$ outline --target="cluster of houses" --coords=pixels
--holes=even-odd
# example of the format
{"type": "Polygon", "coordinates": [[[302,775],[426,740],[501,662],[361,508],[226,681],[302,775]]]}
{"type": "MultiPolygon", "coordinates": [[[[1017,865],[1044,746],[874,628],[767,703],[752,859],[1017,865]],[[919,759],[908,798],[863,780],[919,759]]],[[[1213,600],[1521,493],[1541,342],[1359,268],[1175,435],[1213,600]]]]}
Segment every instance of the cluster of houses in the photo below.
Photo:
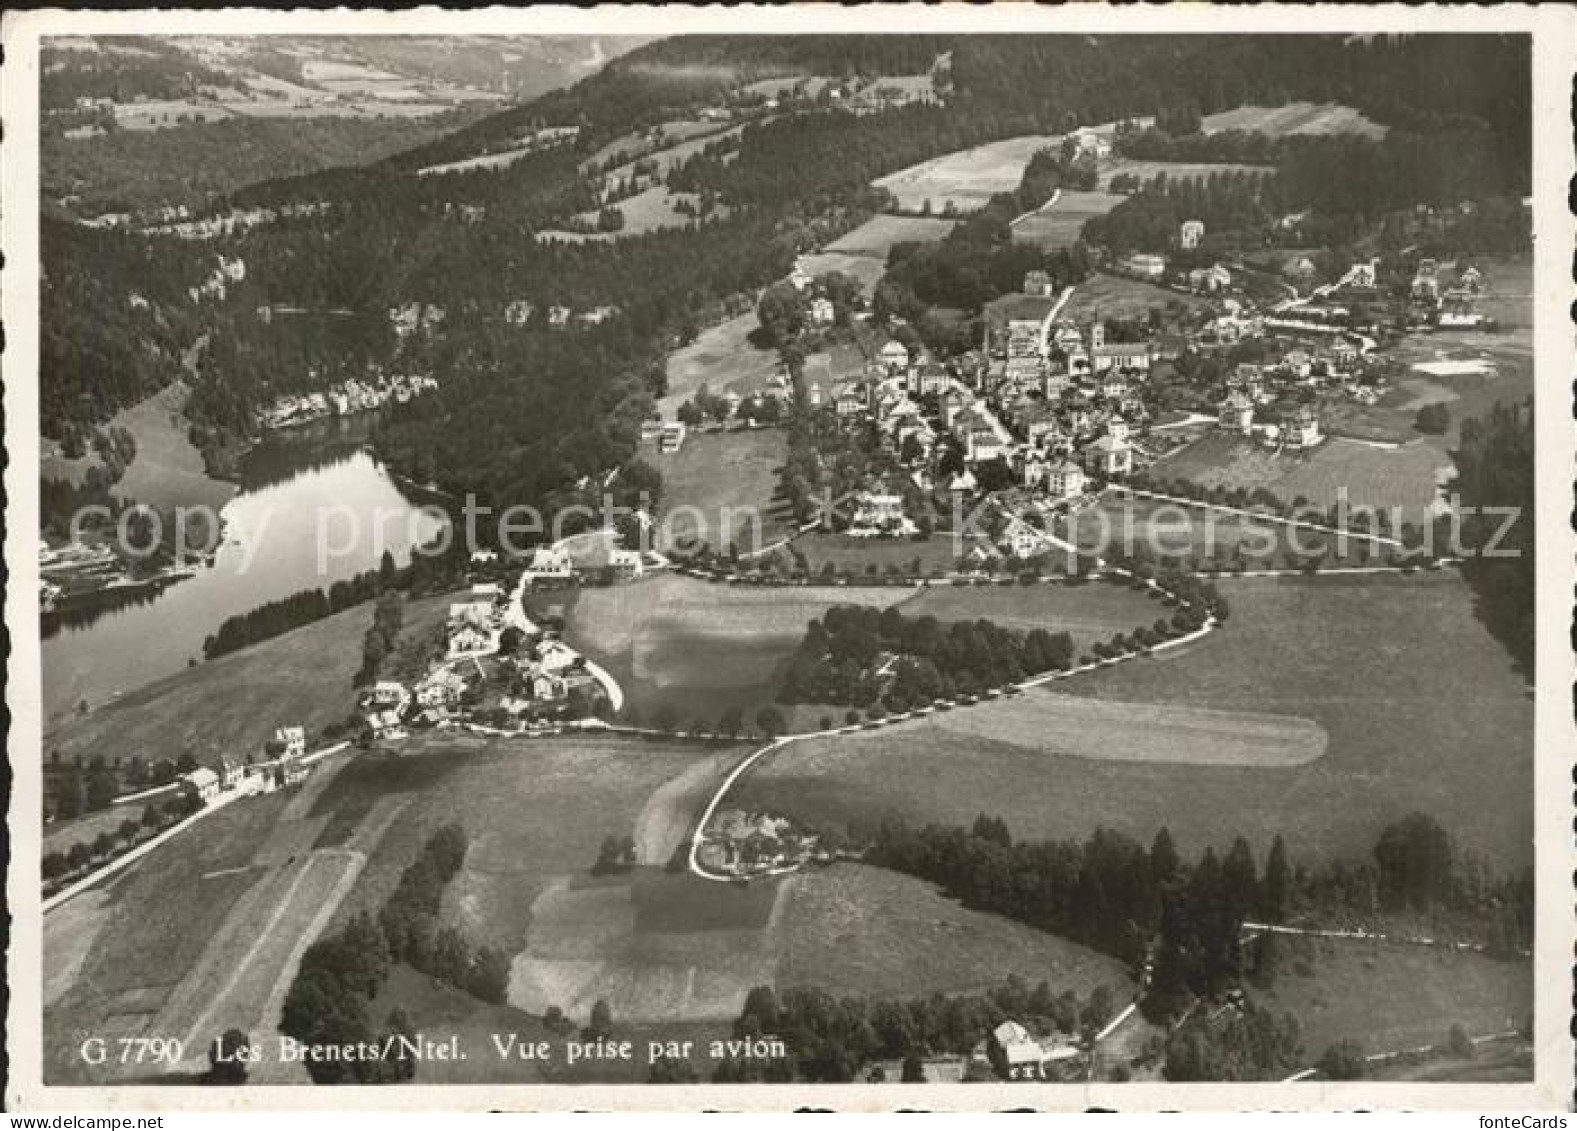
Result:
{"type": "Polygon", "coordinates": [[[798,829],[786,818],[765,813],[726,809],[717,813],[707,828],[697,853],[699,862],[710,871],[727,874],[741,879],[797,869],[813,859],[831,859],[818,848],[818,838],[798,829]]]}
{"type": "Polygon", "coordinates": [[[283,395],[258,413],[260,422],[266,429],[291,426],[330,416],[341,416],[378,409],[389,403],[404,404],[438,388],[438,380],[429,376],[413,374],[382,376],[372,379],[351,378],[318,392],[295,395],[283,395]]]}
{"type": "Polygon", "coordinates": [[[236,796],[266,792],[300,783],[308,774],[309,766],[305,759],[306,748],[304,727],[299,726],[283,726],[276,729],[272,738],[266,745],[263,759],[243,761],[230,753],[222,754],[213,766],[201,766],[180,776],[178,786],[183,795],[197,806],[209,806],[229,794],[236,796]]]}
{"type": "Polygon", "coordinates": [[[1483,284],[1482,273],[1475,267],[1470,265],[1461,270],[1452,284],[1447,282],[1445,271],[1435,259],[1425,258],[1420,260],[1411,284],[1411,296],[1414,302],[1424,307],[1436,328],[1449,330],[1494,329],[1495,323],[1493,319],[1478,312],[1476,306],[1483,284]]]}

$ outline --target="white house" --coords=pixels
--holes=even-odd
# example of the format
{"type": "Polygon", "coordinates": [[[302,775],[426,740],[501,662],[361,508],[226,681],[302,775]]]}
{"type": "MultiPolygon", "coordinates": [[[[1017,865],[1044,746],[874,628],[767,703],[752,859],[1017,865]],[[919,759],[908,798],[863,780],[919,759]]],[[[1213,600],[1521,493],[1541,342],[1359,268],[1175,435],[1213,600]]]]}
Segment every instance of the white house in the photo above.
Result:
{"type": "Polygon", "coordinates": [[[1192,250],[1197,248],[1205,233],[1205,226],[1201,220],[1191,219],[1183,222],[1180,227],[1179,242],[1181,249],[1192,250]]]}
{"type": "Polygon", "coordinates": [[[290,759],[298,757],[305,753],[305,735],[304,728],[300,726],[283,726],[275,729],[273,740],[283,748],[280,757],[284,759],[290,759]]]}
{"type": "Polygon", "coordinates": [[[910,361],[909,350],[899,341],[892,339],[882,346],[879,355],[882,365],[890,372],[894,372],[908,368],[910,361]]]}
{"type": "Polygon", "coordinates": [[[217,798],[220,788],[219,777],[214,771],[205,767],[199,768],[181,776],[181,789],[185,795],[205,804],[217,798]]]}
{"type": "Polygon", "coordinates": [[[818,325],[824,326],[832,324],[835,318],[835,309],[833,303],[825,297],[817,297],[810,303],[810,314],[812,322],[818,325]]]}

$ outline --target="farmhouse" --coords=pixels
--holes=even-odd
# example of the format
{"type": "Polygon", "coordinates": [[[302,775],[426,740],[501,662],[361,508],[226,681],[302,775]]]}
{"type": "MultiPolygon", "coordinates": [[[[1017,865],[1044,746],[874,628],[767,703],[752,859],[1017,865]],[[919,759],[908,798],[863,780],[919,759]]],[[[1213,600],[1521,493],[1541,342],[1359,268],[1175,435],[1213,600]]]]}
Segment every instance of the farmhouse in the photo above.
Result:
{"type": "Polygon", "coordinates": [[[220,788],[219,776],[207,768],[201,767],[182,776],[180,780],[183,795],[202,804],[206,804],[217,798],[220,788]]]}
{"type": "Polygon", "coordinates": [[[1076,1047],[1066,1040],[1054,1040],[1043,1043],[1035,1038],[1018,1022],[1008,1019],[993,1029],[987,1041],[988,1059],[999,1076],[1006,1080],[1048,1080],[1062,1078],[1062,1072],[1069,1071],[1079,1055],[1076,1047]]]}
{"type": "Polygon", "coordinates": [[[1183,222],[1180,227],[1179,244],[1183,250],[1192,250],[1198,248],[1199,244],[1205,233],[1205,226],[1201,220],[1191,219],[1183,222]]]}

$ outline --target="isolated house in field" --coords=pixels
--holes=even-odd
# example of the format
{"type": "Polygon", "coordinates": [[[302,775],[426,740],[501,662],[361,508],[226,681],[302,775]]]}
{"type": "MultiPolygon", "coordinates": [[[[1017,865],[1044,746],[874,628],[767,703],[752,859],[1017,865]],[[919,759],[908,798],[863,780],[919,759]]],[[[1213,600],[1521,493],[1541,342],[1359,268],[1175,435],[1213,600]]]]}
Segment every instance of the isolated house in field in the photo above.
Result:
{"type": "Polygon", "coordinates": [[[1191,219],[1183,222],[1180,228],[1179,241],[1180,247],[1185,250],[1192,250],[1198,247],[1205,233],[1205,226],[1201,220],[1191,219]]]}
{"type": "Polygon", "coordinates": [[[687,427],[682,421],[663,422],[657,439],[659,452],[665,454],[673,454],[680,451],[685,440],[687,432],[687,427]]]}
{"type": "Polygon", "coordinates": [[[1470,265],[1459,274],[1457,286],[1473,294],[1478,294],[1482,286],[1482,274],[1476,267],[1470,265]]]}
{"type": "Polygon", "coordinates": [[[1254,413],[1254,403],[1250,397],[1240,389],[1230,391],[1220,407],[1218,420],[1220,427],[1247,435],[1251,432],[1254,413]]]}
{"type": "Polygon", "coordinates": [[[205,767],[201,767],[180,777],[182,795],[206,805],[218,797],[220,787],[220,779],[214,771],[205,767]]]}

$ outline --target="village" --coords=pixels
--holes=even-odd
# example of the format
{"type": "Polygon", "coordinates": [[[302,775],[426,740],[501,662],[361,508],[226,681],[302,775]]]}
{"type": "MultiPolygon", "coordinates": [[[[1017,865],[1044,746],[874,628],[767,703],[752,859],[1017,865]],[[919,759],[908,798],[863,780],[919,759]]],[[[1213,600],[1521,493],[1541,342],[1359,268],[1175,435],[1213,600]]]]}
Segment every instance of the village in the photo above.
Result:
{"type": "MultiPolygon", "coordinates": [[[[1380,344],[1402,332],[1494,331],[1495,320],[1475,310],[1483,280],[1476,266],[1421,259],[1407,288],[1385,284],[1378,259],[1354,262],[1336,283],[1315,287],[1308,257],[1291,257],[1271,290],[1256,270],[1223,264],[1176,268],[1161,254],[1126,256],[1095,277],[1105,283],[1140,280],[1164,302],[1169,290],[1194,302],[1163,325],[1131,317],[1102,318],[1099,309],[1069,314],[1077,287],[1057,289],[1047,271],[1030,271],[1017,292],[987,304],[978,347],[942,361],[898,318],[889,319],[885,341],[870,311],[858,309],[847,322],[871,357],[863,368],[824,385],[820,377],[800,380],[804,408],[834,417],[842,434],[870,449],[875,472],[853,487],[839,513],[822,519],[853,538],[920,538],[946,520],[951,501],[1011,503],[1021,517],[1038,510],[1034,523],[1009,520],[998,530],[1002,557],[1037,557],[1058,541],[1046,535],[1047,520],[1079,510],[1110,485],[1128,480],[1212,430],[1237,437],[1272,457],[1309,455],[1330,441],[1329,416],[1376,405],[1403,372],[1380,344]]],[[[731,416],[753,423],[765,401],[792,402],[789,379],[781,374],[756,396],[713,397],[715,414],[698,413],[699,401],[683,406],[678,419],[650,421],[642,434],[666,453],[680,449],[688,427],[717,427],[731,416]]],[[[835,318],[824,280],[798,268],[789,281],[802,298],[807,326],[826,330],[835,318]]],[[[1202,223],[1190,220],[1177,235],[1177,247],[1193,250],[1204,236],[1202,223]]]]}

